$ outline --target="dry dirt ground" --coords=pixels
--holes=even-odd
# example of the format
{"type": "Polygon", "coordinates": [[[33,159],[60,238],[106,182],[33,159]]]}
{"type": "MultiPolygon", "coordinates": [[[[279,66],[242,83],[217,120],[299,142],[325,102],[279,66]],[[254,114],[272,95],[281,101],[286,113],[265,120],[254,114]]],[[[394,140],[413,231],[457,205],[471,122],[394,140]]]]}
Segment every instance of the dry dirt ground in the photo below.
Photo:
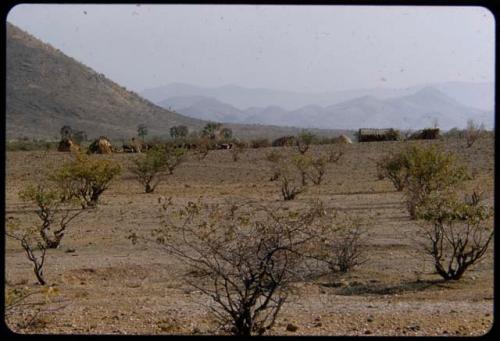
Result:
{"type": "MultiPolygon", "coordinates": [[[[151,194],[146,194],[127,170],[103,194],[100,206],[81,215],[70,226],[60,248],[48,251],[45,273],[48,282],[58,288],[59,294],[47,306],[53,310],[40,314],[34,328],[19,330],[17,326],[19,316],[14,316],[8,321],[10,329],[23,333],[90,334],[214,334],[221,333],[205,305],[211,304],[207,297],[183,283],[184,266],[157,247],[142,243],[132,244],[127,237],[132,232],[146,232],[160,225],[158,197],[171,196],[177,205],[201,198],[209,202],[231,199],[253,198],[264,203],[281,201],[279,183],[271,181],[266,153],[275,148],[248,149],[238,162],[233,162],[229,150],[211,151],[203,161],[192,158],[180,166],[151,194]]],[[[388,180],[378,180],[374,162],[386,153],[404,147],[407,142],[372,142],[348,145],[345,154],[337,164],[330,164],[323,185],[310,188],[295,200],[284,205],[301,206],[318,197],[328,205],[365,218],[370,237],[367,249],[368,261],[351,272],[341,276],[328,275],[294,284],[296,289],[287,302],[269,335],[483,335],[491,329],[493,317],[493,246],[482,262],[467,271],[459,282],[443,282],[417,251],[412,240],[417,224],[409,219],[401,193],[396,191],[388,180]],[[299,328],[289,332],[286,327],[290,322],[299,328]]],[[[17,194],[21,188],[41,174],[48,164],[57,164],[69,158],[69,154],[55,152],[8,152],[6,156],[6,217],[17,217],[25,224],[33,220],[33,208],[22,203],[17,194]]],[[[464,141],[457,140],[412,142],[424,144],[435,143],[460,154],[475,176],[468,186],[480,186],[493,202],[494,138],[485,138],[466,150],[464,141]]],[[[29,262],[19,245],[9,239],[6,244],[5,263],[6,287],[38,288],[29,262]]],[[[132,154],[115,154],[111,156],[97,156],[118,161],[125,167],[132,154]]],[[[319,152],[327,146],[315,146],[312,152],[319,152]]],[[[282,153],[292,153],[291,148],[280,148],[282,153]]]]}

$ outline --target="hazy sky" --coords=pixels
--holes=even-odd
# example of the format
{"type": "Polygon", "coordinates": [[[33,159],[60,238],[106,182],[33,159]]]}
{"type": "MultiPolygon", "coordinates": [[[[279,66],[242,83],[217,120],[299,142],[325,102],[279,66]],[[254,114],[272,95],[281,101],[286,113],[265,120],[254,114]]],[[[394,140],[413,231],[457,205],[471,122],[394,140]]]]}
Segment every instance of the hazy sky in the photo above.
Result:
{"type": "Polygon", "coordinates": [[[494,18],[488,10],[480,7],[427,7],[405,6],[392,7],[366,6],[318,6],[178,5],[38,5],[23,4],[12,8],[7,20],[131,90],[138,91],[179,81],[202,86],[237,84],[242,86],[314,92],[348,89],[379,87],[396,88],[431,82],[452,81],[494,82],[494,18]]]}

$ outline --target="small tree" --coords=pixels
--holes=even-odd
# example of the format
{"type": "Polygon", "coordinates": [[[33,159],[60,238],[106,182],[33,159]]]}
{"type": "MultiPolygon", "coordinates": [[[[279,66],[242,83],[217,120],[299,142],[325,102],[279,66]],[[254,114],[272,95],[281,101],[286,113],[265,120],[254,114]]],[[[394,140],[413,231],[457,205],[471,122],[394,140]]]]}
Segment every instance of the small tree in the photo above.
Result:
{"type": "Polygon", "coordinates": [[[315,139],[315,135],[309,132],[305,131],[303,131],[303,132],[299,134],[296,143],[297,148],[300,153],[301,154],[305,154],[314,140],[315,139]]]}
{"type": "MultiPolygon", "coordinates": [[[[71,205],[74,201],[69,198],[65,198],[61,189],[49,189],[47,185],[39,185],[35,186],[29,185],[18,194],[22,200],[36,205],[37,209],[35,210],[36,214],[40,220],[40,224],[37,229],[44,243],[44,248],[57,248],[65,234],[68,224],[74,219],[82,213],[82,210],[74,210],[71,205]],[[70,207],[63,208],[65,204],[70,207]]],[[[23,243],[28,243],[27,236],[17,239],[23,243]]]]}
{"type": "Polygon", "coordinates": [[[96,207],[100,196],[108,187],[111,181],[121,172],[121,168],[119,164],[113,161],[94,158],[88,156],[82,153],[75,155],[75,159],[63,165],[51,178],[59,184],[60,188],[64,190],[64,199],[75,198],[79,200],[82,208],[92,207],[96,207]]]}
{"type": "Polygon", "coordinates": [[[72,128],[68,125],[64,125],[60,130],[61,140],[67,140],[72,138],[73,132],[72,128]]]}
{"type": "Polygon", "coordinates": [[[173,146],[167,145],[165,149],[165,163],[169,174],[173,174],[174,169],[184,161],[186,152],[186,149],[173,146]]]}
{"type": "Polygon", "coordinates": [[[328,150],[328,162],[333,163],[337,163],[344,154],[345,153],[344,149],[344,145],[340,143],[334,143],[328,150]]]}
{"type": "Polygon", "coordinates": [[[326,167],[327,161],[324,157],[320,156],[321,157],[314,158],[311,160],[310,165],[309,177],[315,186],[316,185],[320,185],[323,179],[323,177],[326,171],[326,167]]]}
{"type": "Polygon", "coordinates": [[[484,125],[479,126],[472,120],[468,120],[466,130],[465,129],[466,148],[470,148],[483,134],[485,129],[484,130],[484,125]]]}
{"type": "Polygon", "coordinates": [[[305,190],[304,186],[296,185],[297,180],[295,178],[296,173],[284,162],[280,162],[279,166],[278,164],[279,177],[281,181],[281,193],[285,201],[291,200],[295,199],[296,196],[301,193],[305,190]]]}
{"type": "Polygon", "coordinates": [[[241,143],[235,143],[230,150],[231,151],[232,159],[236,163],[239,159],[240,154],[244,151],[244,148],[241,143]]]}
{"type": "Polygon", "coordinates": [[[210,141],[206,138],[200,138],[198,143],[197,144],[197,148],[196,153],[200,161],[205,159],[208,154],[210,150],[210,141]]]}
{"type": "Polygon", "coordinates": [[[404,188],[407,181],[408,174],[407,171],[409,165],[407,161],[407,156],[404,152],[391,155],[387,155],[377,162],[377,171],[379,179],[388,178],[393,184],[397,191],[402,191],[404,188]]]}
{"type": "Polygon", "coordinates": [[[417,208],[417,217],[423,221],[419,232],[421,237],[420,248],[424,253],[431,257],[437,273],[445,280],[458,280],[470,266],[478,262],[484,256],[493,237],[493,226],[490,219],[493,212],[491,208],[481,204],[479,195],[475,192],[469,197],[460,201],[455,194],[446,194],[435,192],[426,198],[417,208]]]}
{"type": "Polygon", "coordinates": [[[415,220],[416,214],[415,208],[420,204],[433,192],[442,191],[456,185],[470,178],[465,167],[458,164],[456,157],[450,153],[448,154],[441,151],[434,146],[423,148],[412,146],[404,152],[405,162],[405,176],[404,185],[407,207],[411,217],[415,220]]]}
{"type": "Polygon", "coordinates": [[[157,145],[147,151],[144,157],[138,157],[132,160],[133,164],[130,170],[137,176],[137,180],[143,185],[146,193],[152,193],[155,189],[161,180],[161,173],[167,169],[166,153],[165,148],[159,145],[157,145]]]}
{"type": "Polygon", "coordinates": [[[137,133],[139,137],[143,140],[144,140],[146,135],[148,134],[148,130],[146,125],[144,124],[139,124],[137,128],[137,133]]]}
{"type": "Polygon", "coordinates": [[[278,152],[274,150],[266,154],[266,159],[270,164],[272,175],[270,179],[270,181],[274,181],[280,178],[280,162],[282,159],[282,154],[278,153],[278,152]]]}
{"type": "Polygon", "coordinates": [[[308,256],[326,264],[331,272],[336,273],[345,273],[366,262],[367,261],[366,252],[366,243],[368,235],[365,229],[361,228],[361,220],[346,215],[341,217],[337,211],[334,219],[331,220],[330,224],[325,227],[318,236],[314,247],[309,251],[308,256]]]}
{"type": "Polygon", "coordinates": [[[301,179],[301,185],[306,187],[307,183],[307,179],[310,166],[311,168],[312,159],[308,156],[301,154],[300,155],[296,155],[293,159],[293,163],[300,175],[301,179]]]}
{"type": "Polygon", "coordinates": [[[43,243],[36,238],[36,232],[37,232],[35,228],[26,229],[23,231],[20,230],[18,225],[15,226],[11,224],[7,229],[5,235],[19,242],[25,253],[28,259],[33,265],[33,271],[37,280],[40,285],[45,285],[46,282],[43,271],[43,267],[45,262],[46,253],[47,249],[46,244],[43,243]]]}
{"type": "Polygon", "coordinates": [[[209,306],[220,325],[237,335],[263,334],[272,327],[288,296],[290,283],[301,277],[300,272],[304,259],[302,255],[305,248],[318,234],[314,232],[322,223],[323,210],[315,206],[303,211],[292,212],[262,207],[253,207],[246,203],[211,205],[190,202],[185,208],[176,209],[170,200],[162,205],[164,212],[162,226],[154,231],[153,238],[170,254],[177,257],[189,266],[190,273],[196,272],[198,278],[192,279],[186,276],[186,281],[212,299],[214,305],[209,306]]]}
{"type": "Polygon", "coordinates": [[[201,133],[202,137],[205,137],[212,140],[217,138],[216,133],[216,131],[223,125],[220,123],[210,122],[206,124],[201,133]]]}
{"type": "Polygon", "coordinates": [[[188,136],[188,132],[189,132],[187,127],[183,125],[178,125],[180,126],[174,126],[170,128],[170,135],[173,139],[184,138],[188,136]]]}

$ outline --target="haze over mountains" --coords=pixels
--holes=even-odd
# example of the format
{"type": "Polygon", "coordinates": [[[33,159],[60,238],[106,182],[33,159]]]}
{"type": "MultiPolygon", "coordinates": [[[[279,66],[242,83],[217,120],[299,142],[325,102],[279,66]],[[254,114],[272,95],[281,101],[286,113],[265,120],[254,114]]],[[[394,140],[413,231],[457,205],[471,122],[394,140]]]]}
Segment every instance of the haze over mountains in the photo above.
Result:
{"type": "Polygon", "coordinates": [[[404,89],[367,89],[331,92],[332,93],[298,93],[265,89],[250,89],[234,85],[230,85],[214,88],[206,88],[180,83],[144,90],[141,95],[165,108],[169,108],[185,115],[202,119],[226,122],[271,124],[297,126],[306,128],[315,127],[347,129],[356,129],[360,127],[394,127],[404,129],[429,127],[436,120],[442,129],[465,126],[468,119],[483,123],[492,129],[494,121],[494,85],[490,83],[447,82],[422,86],[416,86],[404,89]]]}
{"type": "MultiPolygon", "coordinates": [[[[90,139],[103,134],[111,138],[129,138],[136,135],[139,123],[148,126],[149,136],[168,136],[170,127],[177,125],[186,125],[191,131],[200,130],[208,122],[176,113],[156,105],[110,80],[95,71],[11,24],[7,22],[6,59],[6,137],[10,139],[22,137],[58,139],[61,126],[70,125],[73,129],[85,131],[90,139]]],[[[231,124],[226,126],[231,128],[236,136],[243,138],[265,137],[272,138],[288,134],[296,134],[301,128],[289,128],[252,125],[231,124]]],[[[337,135],[343,131],[322,130],[314,131],[319,135],[337,135]]]]}

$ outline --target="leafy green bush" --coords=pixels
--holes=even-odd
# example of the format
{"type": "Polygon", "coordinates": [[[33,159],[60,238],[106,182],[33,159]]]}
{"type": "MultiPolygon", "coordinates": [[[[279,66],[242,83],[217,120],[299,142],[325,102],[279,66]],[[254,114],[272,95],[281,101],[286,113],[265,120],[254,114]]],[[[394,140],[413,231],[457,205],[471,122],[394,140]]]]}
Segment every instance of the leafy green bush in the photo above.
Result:
{"type": "Polygon", "coordinates": [[[51,176],[51,179],[57,182],[62,190],[65,198],[76,198],[80,203],[83,208],[92,207],[96,207],[100,196],[108,187],[113,178],[120,174],[121,170],[121,166],[117,163],[110,160],[102,159],[88,156],[82,153],[78,153],[73,160],[65,164],[51,176]]]}
{"type": "Polygon", "coordinates": [[[404,165],[406,173],[404,177],[404,185],[408,211],[413,220],[416,216],[415,208],[421,203],[433,192],[445,190],[453,186],[457,185],[470,178],[466,168],[458,164],[458,160],[453,153],[445,153],[432,145],[426,148],[415,146],[411,147],[405,151],[405,158],[404,165]]]}
{"type": "Polygon", "coordinates": [[[465,167],[460,165],[454,154],[443,152],[433,145],[426,147],[421,147],[414,145],[399,153],[391,155],[385,157],[377,163],[380,176],[389,178],[398,191],[404,191],[408,210],[412,218],[415,219],[415,209],[431,192],[443,190],[458,184],[470,178],[465,167]]]}
{"type": "Polygon", "coordinates": [[[137,157],[132,160],[133,163],[129,170],[136,175],[137,179],[144,187],[145,193],[152,193],[160,181],[160,173],[167,170],[167,166],[165,148],[161,146],[157,145],[146,152],[146,154],[137,157]]]}
{"type": "Polygon", "coordinates": [[[397,191],[402,191],[405,186],[408,174],[407,171],[408,167],[407,156],[405,153],[398,153],[393,155],[387,155],[377,162],[377,168],[379,179],[388,178],[393,184],[397,191]]]}

